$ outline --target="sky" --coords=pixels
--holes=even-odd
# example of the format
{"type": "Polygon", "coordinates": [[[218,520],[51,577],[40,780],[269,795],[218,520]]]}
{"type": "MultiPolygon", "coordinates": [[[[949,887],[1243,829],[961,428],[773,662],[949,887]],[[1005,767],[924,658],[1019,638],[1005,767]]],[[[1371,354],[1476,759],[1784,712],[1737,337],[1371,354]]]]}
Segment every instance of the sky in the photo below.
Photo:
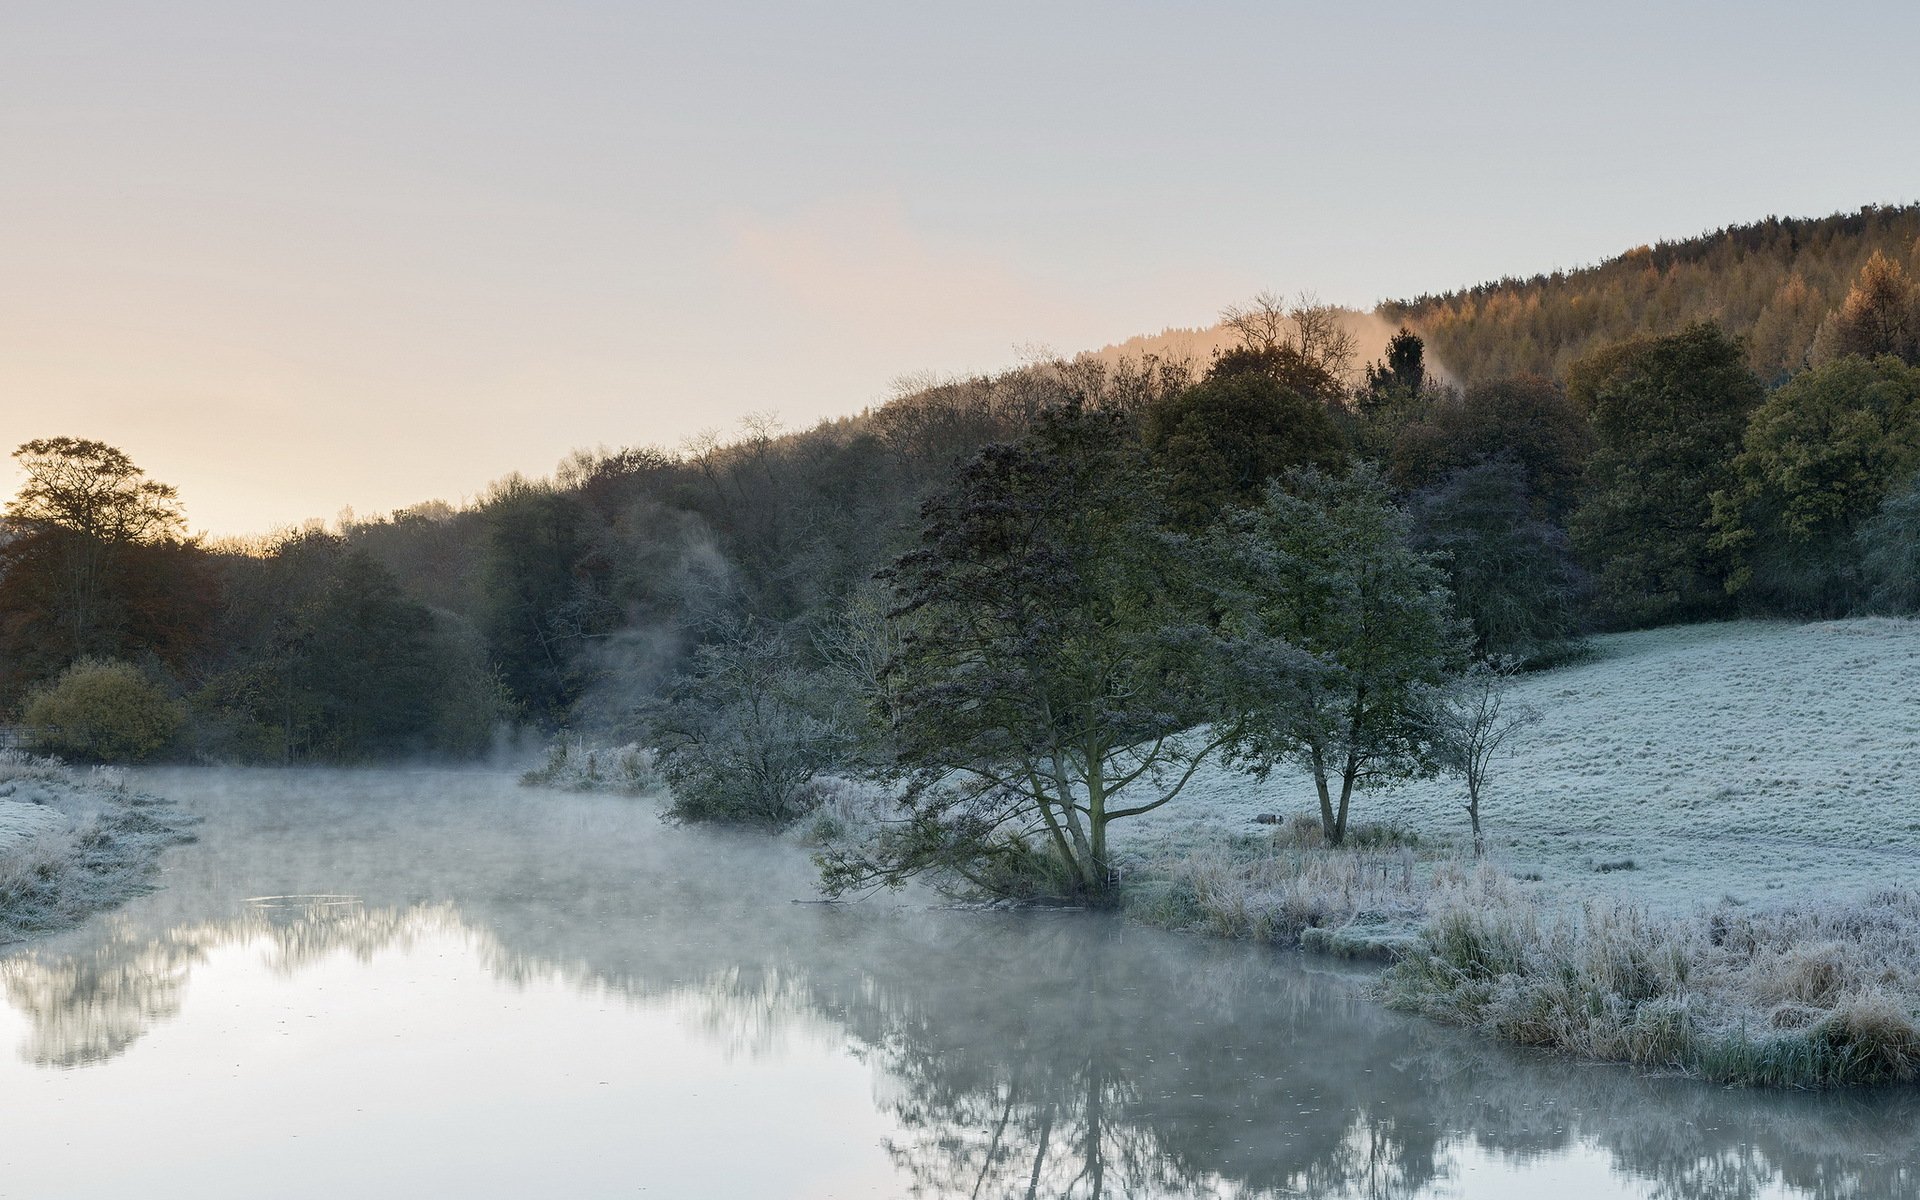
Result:
{"type": "Polygon", "coordinates": [[[1306,290],[1348,306],[1595,261],[1636,245],[1772,215],[1810,215],[1920,199],[1920,95],[1906,61],[1920,38],[1920,4],[1432,4],[1146,3],[702,3],[6,0],[0,7],[0,441],[64,434],[110,441],[181,492],[191,526],[220,536],[476,494],[511,471],[545,475],[574,447],[676,444],[769,411],[796,428],[882,401],[898,377],[1008,367],[1041,348],[1068,354],[1170,326],[1201,325],[1259,289],[1306,290]]]}

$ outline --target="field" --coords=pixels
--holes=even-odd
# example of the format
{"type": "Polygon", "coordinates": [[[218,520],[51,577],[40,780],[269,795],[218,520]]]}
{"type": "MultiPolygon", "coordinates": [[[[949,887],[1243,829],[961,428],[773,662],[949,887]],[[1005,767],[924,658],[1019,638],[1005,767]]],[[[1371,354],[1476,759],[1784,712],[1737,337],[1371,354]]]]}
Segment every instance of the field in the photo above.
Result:
{"type": "MultiPolygon", "coordinates": [[[[1731,622],[1602,636],[1576,664],[1521,678],[1514,696],[1543,714],[1499,763],[1484,808],[1493,860],[1547,897],[1621,896],[1666,911],[1729,898],[1742,903],[1855,897],[1885,886],[1920,884],[1920,621],[1871,618],[1817,623],[1731,622]]],[[[1115,842],[1135,861],[1216,847],[1227,837],[1261,835],[1260,813],[1287,817],[1316,809],[1311,779],[1300,771],[1277,771],[1264,784],[1226,768],[1210,768],[1165,809],[1114,825],[1115,842]]],[[[1355,798],[1353,820],[1398,825],[1426,840],[1470,845],[1459,781],[1441,777],[1355,798]]]]}

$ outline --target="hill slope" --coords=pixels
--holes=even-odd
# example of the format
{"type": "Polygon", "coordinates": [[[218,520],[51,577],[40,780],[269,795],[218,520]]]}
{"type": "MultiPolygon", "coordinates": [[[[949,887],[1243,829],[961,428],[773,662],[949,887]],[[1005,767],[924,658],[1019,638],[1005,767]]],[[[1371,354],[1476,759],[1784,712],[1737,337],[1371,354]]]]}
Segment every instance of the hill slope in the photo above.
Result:
{"type": "MultiPolygon", "coordinates": [[[[1749,622],[1674,627],[1597,638],[1591,659],[1521,679],[1515,695],[1544,714],[1498,765],[1486,802],[1488,836],[1495,856],[1515,872],[1540,874],[1543,891],[1576,896],[1611,890],[1675,910],[1730,895],[1744,901],[1858,894],[1880,886],[1920,882],[1920,621],[1872,618],[1803,625],[1749,622]],[[1600,870],[1630,860],[1632,869],[1600,870]]],[[[1209,846],[1224,833],[1256,834],[1255,814],[1312,812],[1313,784],[1303,773],[1279,772],[1266,784],[1215,768],[1166,809],[1115,826],[1116,838],[1139,854],[1209,846]]],[[[1462,790],[1455,779],[1438,779],[1355,799],[1355,820],[1396,822],[1427,836],[1467,842],[1462,790]]]]}
{"type": "Polygon", "coordinates": [[[1593,267],[1495,282],[1437,295],[1382,304],[1377,312],[1390,323],[1408,323],[1427,340],[1430,353],[1449,371],[1467,382],[1526,372],[1562,376],[1568,364],[1588,351],[1628,337],[1672,333],[1692,322],[1709,319],[1750,340],[1750,364],[1768,382],[1801,365],[1824,315],[1841,302],[1860,267],[1876,249],[1913,272],[1920,269],[1920,204],[1901,207],[1865,207],[1858,212],[1811,219],[1775,218],[1633,250],[1593,267]]]}

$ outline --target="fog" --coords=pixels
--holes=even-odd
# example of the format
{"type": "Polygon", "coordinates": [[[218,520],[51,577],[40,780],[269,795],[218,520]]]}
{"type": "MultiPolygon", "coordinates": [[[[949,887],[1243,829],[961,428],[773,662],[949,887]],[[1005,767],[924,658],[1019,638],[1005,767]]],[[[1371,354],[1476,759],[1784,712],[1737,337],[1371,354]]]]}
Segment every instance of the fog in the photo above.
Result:
{"type": "Polygon", "coordinates": [[[372,1170],[415,1195],[604,1194],[1038,1196],[1392,1196],[1529,1194],[1812,1197],[1897,1194],[1912,1181],[1920,1104],[1909,1094],[1811,1097],[1739,1093],[1560,1062],[1384,1012],[1360,993],[1365,976],[1310,969],[1293,955],[1142,930],[1091,914],[955,911],[918,892],[841,905],[818,904],[804,851],[761,836],[668,826],[650,800],[525,790],[503,774],[418,771],[179,771],[144,772],[139,782],[205,816],[198,843],[169,852],[159,891],[72,932],[0,958],[0,1100],[10,1117],[0,1170],[25,1195],[337,1195],[372,1170]]]}

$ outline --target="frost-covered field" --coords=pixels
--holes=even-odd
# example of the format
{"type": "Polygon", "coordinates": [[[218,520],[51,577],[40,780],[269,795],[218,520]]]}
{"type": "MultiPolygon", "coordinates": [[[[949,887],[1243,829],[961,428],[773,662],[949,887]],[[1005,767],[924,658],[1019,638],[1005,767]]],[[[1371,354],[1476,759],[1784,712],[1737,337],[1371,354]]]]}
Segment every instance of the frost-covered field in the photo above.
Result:
{"type": "MultiPolygon", "coordinates": [[[[1491,847],[1500,864],[1521,875],[1539,874],[1541,891],[1563,895],[1619,894],[1668,910],[1729,896],[1742,901],[1852,896],[1883,885],[1920,885],[1920,620],[1860,619],[1810,624],[1743,622],[1682,627],[1599,637],[1588,660],[1519,680],[1515,696],[1544,713],[1501,761],[1485,803],[1491,847]]],[[[1164,810],[1115,824],[1114,837],[1124,853],[1154,855],[1217,846],[1224,835],[1261,835],[1255,816],[1315,811],[1312,781],[1302,772],[1277,773],[1263,785],[1226,769],[1210,769],[1164,810]]],[[[1355,798],[1354,821],[1399,823],[1428,838],[1468,839],[1459,782],[1442,778],[1355,798]]]]}
{"type": "Polygon", "coordinates": [[[145,888],[162,849],[187,839],[188,818],[164,800],[130,791],[119,772],[80,769],[8,751],[0,751],[0,944],[52,931],[119,902],[145,888]]]}

